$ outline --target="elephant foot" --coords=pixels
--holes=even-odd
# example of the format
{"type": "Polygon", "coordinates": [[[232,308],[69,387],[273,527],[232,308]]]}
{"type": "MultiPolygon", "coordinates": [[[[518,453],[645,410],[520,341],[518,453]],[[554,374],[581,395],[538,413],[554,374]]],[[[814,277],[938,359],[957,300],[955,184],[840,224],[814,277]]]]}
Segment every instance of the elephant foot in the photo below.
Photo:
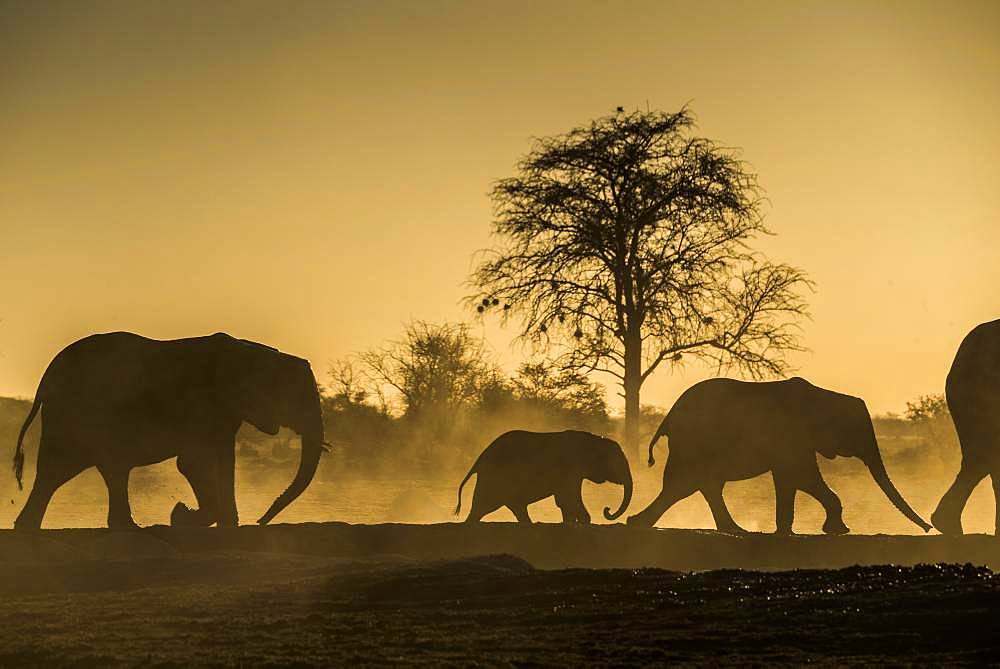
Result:
{"type": "Polygon", "coordinates": [[[27,517],[22,513],[14,522],[13,529],[20,531],[27,531],[40,530],[41,522],[41,518],[27,517]]]}
{"type": "Polygon", "coordinates": [[[732,525],[724,525],[721,527],[717,526],[717,531],[723,533],[737,535],[741,535],[749,533],[743,528],[737,524],[733,523],[732,525]]]}
{"type": "Polygon", "coordinates": [[[213,524],[214,520],[206,520],[207,516],[199,509],[191,509],[181,502],[177,502],[172,510],[170,519],[172,527],[207,527],[213,524]]]}
{"type": "Polygon", "coordinates": [[[109,529],[120,531],[131,531],[140,529],[140,527],[131,517],[127,518],[113,520],[109,519],[108,524],[109,529]]]}
{"type": "Polygon", "coordinates": [[[653,527],[655,524],[655,520],[651,521],[648,517],[644,517],[641,513],[636,515],[628,517],[626,521],[626,526],[635,527],[653,527]]]}
{"type": "Polygon", "coordinates": [[[943,535],[955,536],[963,534],[963,530],[960,517],[953,514],[942,512],[939,508],[932,513],[930,520],[933,526],[943,535]]]}
{"type": "Polygon", "coordinates": [[[792,536],[795,534],[790,526],[786,528],[777,528],[774,534],[777,536],[792,536]]]}
{"type": "Polygon", "coordinates": [[[825,534],[832,535],[843,535],[851,532],[842,519],[836,518],[838,519],[827,519],[823,525],[822,530],[825,534]]]}

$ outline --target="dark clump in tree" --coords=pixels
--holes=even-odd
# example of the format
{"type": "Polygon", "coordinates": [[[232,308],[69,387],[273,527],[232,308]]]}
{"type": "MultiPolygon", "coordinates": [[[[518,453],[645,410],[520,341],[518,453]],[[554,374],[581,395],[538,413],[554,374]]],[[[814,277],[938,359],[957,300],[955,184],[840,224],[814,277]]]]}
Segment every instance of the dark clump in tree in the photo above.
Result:
{"type": "Polygon", "coordinates": [[[799,290],[810,284],[802,272],[792,266],[772,263],[748,246],[755,237],[767,233],[762,216],[763,195],[755,176],[734,152],[706,139],[693,136],[694,118],[687,108],[677,113],[637,112],[605,117],[562,135],[539,140],[518,165],[518,176],[499,181],[492,190],[498,244],[483,257],[468,281],[476,292],[467,299],[480,315],[498,311],[503,322],[519,319],[521,341],[539,348],[558,350],[557,361],[564,369],[607,372],[619,382],[625,402],[625,444],[637,446],[641,386],[662,363],[682,364],[686,357],[707,361],[720,369],[735,368],[755,378],[785,373],[785,353],[800,349],[795,321],[807,312],[799,290]]]}

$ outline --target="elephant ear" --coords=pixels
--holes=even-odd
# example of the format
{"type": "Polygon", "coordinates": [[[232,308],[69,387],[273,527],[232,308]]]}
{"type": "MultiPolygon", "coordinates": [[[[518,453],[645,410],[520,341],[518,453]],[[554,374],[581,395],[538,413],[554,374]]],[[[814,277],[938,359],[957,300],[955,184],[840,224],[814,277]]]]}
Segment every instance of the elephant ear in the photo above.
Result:
{"type": "Polygon", "coordinates": [[[280,413],[277,409],[275,396],[281,396],[280,389],[274,386],[283,355],[278,349],[246,340],[234,338],[219,332],[212,336],[218,338],[219,349],[217,358],[216,381],[223,402],[236,416],[268,434],[276,434],[280,427],[280,413]]]}

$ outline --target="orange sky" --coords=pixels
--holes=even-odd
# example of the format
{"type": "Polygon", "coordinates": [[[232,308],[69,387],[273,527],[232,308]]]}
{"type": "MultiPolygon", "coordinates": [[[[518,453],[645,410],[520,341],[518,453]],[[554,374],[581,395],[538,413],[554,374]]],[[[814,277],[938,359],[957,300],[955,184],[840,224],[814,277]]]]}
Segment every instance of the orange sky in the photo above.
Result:
{"type": "MultiPolygon", "coordinates": [[[[458,304],[473,251],[489,244],[490,184],[511,172],[533,137],[562,132],[621,106],[675,110],[690,100],[704,135],[742,148],[771,198],[768,225],[779,235],[761,245],[774,259],[803,267],[818,284],[804,338],[812,352],[793,359],[802,374],[818,384],[866,397],[873,411],[898,410],[916,394],[939,392],[957,344],[973,324],[1000,317],[1000,3],[836,2],[677,3],[255,2],[65,2],[0,4],[0,394],[30,396],[48,360],[65,344],[90,332],[126,329],[162,339],[225,331],[308,357],[322,378],[329,360],[394,338],[409,317],[437,320],[465,317],[458,304]]],[[[683,374],[657,373],[646,386],[643,402],[666,405],[706,371],[692,366],[683,374]]],[[[498,327],[485,330],[509,366],[517,359],[498,327]]]]}

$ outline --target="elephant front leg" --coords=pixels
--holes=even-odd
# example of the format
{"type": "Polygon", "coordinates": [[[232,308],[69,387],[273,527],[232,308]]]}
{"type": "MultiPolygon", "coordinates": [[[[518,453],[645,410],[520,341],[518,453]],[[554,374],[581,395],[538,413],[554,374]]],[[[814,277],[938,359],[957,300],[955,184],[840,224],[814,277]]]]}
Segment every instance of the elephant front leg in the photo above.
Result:
{"type": "MultiPolygon", "coordinates": [[[[967,459],[963,456],[961,468],[955,480],[943,496],[931,516],[931,523],[944,535],[959,535],[963,533],[961,518],[962,512],[971,494],[975,488],[988,474],[985,468],[977,463],[973,464],[971,458],[967,459]]],[[[994,490],[996,490],[996,477],[993,477],[994,490]]],[[[997,519],[998,530],[1000,530],[1000,518],[997,519]]]]}
{"type": "Polygon", "coordinates": [[[231,446],[222,452],[216,462],[215,476],[218,499],[218,527],[236,527],[239,523],[235,492],[235,447],[231,446]]]}
{"type": "Polygon", "coordinates": [[[198,509],[191,509],[181,502],[177,503],[171,513],[171,525],[178,526],[208,527],[220,521],[221,502],[216,473],[216,464],[211,457],[183,455],[177,458],[178,469],[187,479],[198,502],[198,509]]]}
{"type": "Polygon", "coordinates": [[[995,470],[991,475],[991,480],[995,498],[995,535],[1000,537],[1000,471],[995,470]]]}

